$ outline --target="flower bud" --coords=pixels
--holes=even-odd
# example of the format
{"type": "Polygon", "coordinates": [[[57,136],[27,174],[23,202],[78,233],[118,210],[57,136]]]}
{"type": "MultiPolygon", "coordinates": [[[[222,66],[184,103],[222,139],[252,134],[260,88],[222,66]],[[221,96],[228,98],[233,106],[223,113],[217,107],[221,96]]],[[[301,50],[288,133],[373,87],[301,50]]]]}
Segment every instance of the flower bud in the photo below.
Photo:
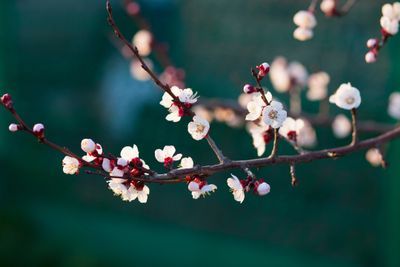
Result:
{"type": "Polygon", "coordinates": [[[9,94],[5,94],[1,97],[1,101],[4,106],[8,109],[11,109],[13,106],[13,104],[11,96],[9,94]]]}
{"type": "Polygon", "coordinates": [[[17,124],[13,123],[9,125],[9,131],[12,132],[17,132],[19,130],[19,126],[17,124]]]}
{"type": "Polygon", "coordinates": [[[260,182],[262,183],[259,183],[257,187],[257,191],[258,195],[263,196],[269,193],[270,191],[270,185],[265,182],[260,182]]]}
{"type": "Polygon", "coordinates": [[[81,142],[81,148],[84,152],[89,153],[91,153],[95,151],[96,147],[96,146],[95,142],[91,139],[83,139],[81,142]]]}
{"type": "Polygon", "coordinates": [[[243,90],[244,93],[249,94],[256,92],[256,91],[255,87],[249,84],[245,84],[247,85],[244,85],[243,90]]]}
{"type": "Polygon", "coordinates": [[[367,53],[366,53],[365,57],[365,61],[368,63],[372,63],[376,62],[376,54],[374,52],[370,51],[367,53]]]}
{"type": "Polygon", "coordinates": [[[331,16],[335,13],[336,5],[335,0],[323,0],[320,5],[320,8],[323,13],[327,16],[331,16]]]}
{"type": "Polygon", "coordinates": [[[259,71],[258,76],[260,78],[262,78],[268,74],[270,69],[270,65],[267,63],[265,62],[260,65],[256,67],[259,71]]]}
{"type": "Polygon", "coordinates": [[[373,48],[378,44],[378,40],[374,38],[372,38],[368,40],[366,46],[367,44],[367,47],[371,49],[372,48],[373,48]]]}
{"type": "Polygon", "coordinates": [[[42,138],[44,138],[44,132],[45,128],[43,124],[42,123],[38,123],[33,126],[33,132],[37,137],[41,139],[42,138]]]}

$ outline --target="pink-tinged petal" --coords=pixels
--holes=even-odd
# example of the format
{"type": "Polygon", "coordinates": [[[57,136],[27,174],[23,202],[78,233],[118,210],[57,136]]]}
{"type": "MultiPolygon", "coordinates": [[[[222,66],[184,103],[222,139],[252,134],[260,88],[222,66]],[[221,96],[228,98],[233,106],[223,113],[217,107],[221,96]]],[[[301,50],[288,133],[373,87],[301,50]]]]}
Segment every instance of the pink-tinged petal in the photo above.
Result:
{"type": "Polygon", "coordinates": [[[188,186],[188,190],[194,192],[192,191],[197,191],[201,190],[199,188],[199,184],[196,182],[193,181],[189,183],[188,186]]]}
{"type": "Polygon", "coordinates": [[[148,196],[145,192],[141,191],[143,192],[138,192],[138,199],[140,203],[146,203],[148,199],[148,196]]]}
{"type": "Polygon", "coordinates": [[[198,199],[201,195],[201,193],[197,191],[193,191],[195,192],[192,192],[192,195],[193,199],[198,199]]]}
{"type": "Polygon", "coordinates": [[[91,162],[95,160],[96,158],[96,157],[88,155],[86,155],[82,157],[83,160],[87,162],[91,162]]]}
{"type": "Polygon", "coordinates": [[[170,157],[172,158],[176,151],[175,147],[173,146],[164,146],[164,149],[163,149],[165,157],[170,157]]]}
{"type": "Polygon", "coordinates": [[[104,158],[102,164],[102,166],[103,170],[109,173],[112,171],[111,164],[110,160],[106,158],[104,158]]]}
{"type": "Polygon", "coordinates": [[[178,161],[182,158],[182,154],[178,154],[174,156],[173,159],[174,161],[178,161]]]}
{"type": "Polygon", "coordinates": [[[159,149],[158,149],[156,150],[155,151],[155,157],[158,162],[163,163],[164,163],[165,155],[163,150],[159,149]]]}

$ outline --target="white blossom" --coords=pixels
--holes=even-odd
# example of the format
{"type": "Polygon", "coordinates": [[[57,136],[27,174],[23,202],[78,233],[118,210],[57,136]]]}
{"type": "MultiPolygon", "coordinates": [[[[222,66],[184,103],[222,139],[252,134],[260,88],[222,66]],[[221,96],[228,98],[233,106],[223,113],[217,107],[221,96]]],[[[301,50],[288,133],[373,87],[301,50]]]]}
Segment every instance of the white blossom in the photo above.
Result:
{"type": "Polygon", "coordinates": [[[158,162],[163,163],[167,163],[171,164],[174,161],[178,161],[182,158],[182,154],[180,154],[174,155],[176,151],[175,147],[171,145],[167,145],[169,146],[164,146],[163,150],[159,149],[155,150],[155,157],[158,162]]]}
{"type": "Polygon", "coordinates": [[[302,119],[304,124],[303,125],[298,134],[297,140],[297,144],[301,147],[304,147],[309,148],[314,147],[317,143],[317,137],[316,132],[311,123],[308,121],[304,119],[302,119]]]}
{"type": "Polygon", "coordinates": [[[206,196],[213,192],[217,189],[217,186],[213,184],[208,184],[205,182],[194,180],[195,181],[191,181],[188,185],[188,190],[191,191],[191,192],[193,199],[197,199],[201,196],[206,196]]]}
{"type": "Polygon", "coordinates": [[[200,140],[206,137],[209,131],[210,127],[209,122],[201,117],[197,115],[195,115],[192,120],[188,125],[188,131],[191,135],[194,140],[200,140]]]}
{"type": "Polygon", "coordinates": [[[119,196],[120,195],[126,195],[128,189],[124,183],[128,180],[125,179],[117,178],[113,178],[109,180],[108,183],[109,188],[113,191],[115,195],[119,196]]]}
{"type": "Polygon", "coordinates": [[[145,184],[142,189],[138,189],[133,185],[131,185],[121,196],[122,200],[130,202],[136,199],[141,203],[146,203],[148,199],[148,196],[150,192],[150,190],[145,184]]]}
{"type": "Polygon", "coordinates": [[[314,28],[317,24],[317,22],[313,13],[309,11],[301,10],[303,11],[299,11],[294,15],[293,20],[293,22],[298,26],[304,28],[314,28]]]}
{"type": "Polygon", "coordinates": [[[391,94],[389,98],[388,113],[391,117],[397,120],[400,120],[400,94],[399,92],[395,92],[391,94]]]}
{"type": "Polygon", "coordinates": [[[179,169],[188,169],[193,168],[194,164],[193,159],[190,157],[184,157],[186,158],[182,158],[180,164],[179,169]]]}
{"type": "Polygon", "coordinates": [[[293,37],[298,40],[301,41],[306,41],[312,39],[314,34],[313,35],[313,30],[309,28],[298,27],[294,30],[293,35],[293,37]]]}
{"type": "Polygon", "coordinates": [[[394,2],[396,3],[390,4],[388,3],[383,5],[382,8],[382,13],[383,17],[386,17],[391,20],[395,20],[399,21],[400,19],[400,3],[398,2],[394,2]]]}
{"type": "Polygon", "coordinates": [[[334,135],[338,138],[344,138],[348,136],[351,133],[352,127],[350,120],[344,115],[342,114],[336,116],[332,124],[332,128],[334,135]]]}
{"type": "Polygon", "coordinates": [[[281,127],[283,122],[286,118],[287,116],[287,112],[283,109],[283,105],[280,102],[276,101],[271,101],[269,105],[264,108],[263,113],[263,120],[265,124],[270,126],[275,129],[281,127]]]}
{"type": "Polygon", "coordinates": [[[393,35],[397,34],[399,29],[399,21],[390,19],[390,18],[383,16],[382,18],[381,16],[380,23],[381,26],[388,34],[393,35]]]}
{"type": "MultiPolygon", "coordinates": [[[[183,112],[182,108],[175,104],[172,97],[169,93],[165,92],[163,95],[162,99],[159,103],[166,108],[168,108],[169,113],[166,117],[166,120],[174,122],[176,122],[180,121],[181,117],[183,116],[183,112]]],[[[174,86],[171,89],[172,94],[178,98],[181,103],[186,104],[192,105],[192,104],[196,103],[198,98],[197,93],[193,93],[193,90],[189,88],[183,89],[178,88],[180,87],[174,86]]]]}
{"type": "Polygon", "coordinates": [[[231,174],[231,177],[227,179],[227,184],[230,188],[230,190],[231,190],[235,200],[241,203],[244,201],[245,195],[244,189],[243,186],[240,181],[235,175],[231,174]]]}
{"type": "Polygon", "coordinates": [[[198,98],[197,93],[193,93],[193,90],[191,88],[187,88],[182,90],[181,91],[178,97],[181,102],[184,103],[192,104],[196,103],[198,98]]]}
{"type": "Polygon", "coordinates": [[[294,23],[298,26],[295,30],[293,34],[294,38],[301,41],[305,41],[311,39],[313,36],[313,28],[316,26],[317,22],[313,13],[309,11],[300,11],[295,14],[293,19],[294,23]]]}
{"type": "Polygon", "coordinates": [[[126,146],[121,150],[120,154],[121,158],[127,161],[127,162],[131,162],[133,159],[138,158],[139,158],[139,151],[137,146],[135,145],[131,146],[133,147],[127,146],[126,146]]]}
{"type": "MultiPolygon", "coordinates": [[[[165,92],[162,97],[162,101],[161,99],[160,104],[161,105],[166,108],[170,108],[173,104],[173,99],[171,95],[166,92],[165,92]]],[[[171,91],[175,96],[179,97],[180,94],[182,90],[178,87],[177,86],[173,86],[171,87],[171,91]]]]}
{"type": "Polygon", "coordinates": [[[291,85],[291,78],[289,73],[287,69],[287,64],[288,66],[286,59],[282,57],[278,57],[272,62],[270,70],[270,80],[276,91],[281,92],[286,92],[290,89],[291,85]]]}
{"type": "Polygon", "coordinates": [[[325,72],[318,72],[309,76],[308,83],[309,90],[307,92],[307,98],[312,101],[318,101],[322,100],[326,98],[328,93],[328,85],[330,81],[330,76],[325,72]]]}
{"type": "MultiPolygon", "coordinates": [[[[247,109],[249,113],[247,114],[245,119],[249,121],[254,121],[258,119],[261,115],[262,114],[262,110],[266,105],[262,98],[262,94],[259,92],[252,94],[252,99],[247,105],[247,109]]],[[[272,101],[272,94],[268,91],[265,95],[268,102],[268,103],[272,101]]]]}
{"type": "Polygon", "coordinates": [[[65,156],[62,162],[63,167],[63,171],[65,174],[69,174],[72,175],[78,173],[80,167],[80,163],[78,159],[69,156],[65,156]]]}
{"type": "Polygon", "coordinates": [[[297,139],[299,134],[301,130],[304,126],[304,121],[301,119],[294,119],[290,117],[287,117],[283,123],[279,130],[279,134],[288,140],[297,143],[297,139]]]}
{"type": "Polygon", "coordinates": [[[350,83],[345,83],[341,85],[340,86],[335,93],[329,99],[330,102],[335,104],[339,107],[343,109],[349,110],[353,109],[358,108],[361,103],[361,98],[360,93],[358,89],[354,87],[352,87],[350,83]]]}
{"type": "Polygon", "coordinates": [[[257,151],[257,155],[260,156],[264,154],[266,149],[266,139],[270,138],[268,137],[270,126],[265,125],[263,122],[259,125],[254,123],[251,123],[247,124],[247,129],[250,134],[251,134],[253,141],[253,146],[255,147],[257,151]]]}
{"type": "Polygon", "coordinates": [[[297,61],[292,61],[288,66],[287,71],[288,71],[292,81],[294,83],[298,86],[303,87],[306,85],[308,78],[308,73],[304,65],[297,61]]]}

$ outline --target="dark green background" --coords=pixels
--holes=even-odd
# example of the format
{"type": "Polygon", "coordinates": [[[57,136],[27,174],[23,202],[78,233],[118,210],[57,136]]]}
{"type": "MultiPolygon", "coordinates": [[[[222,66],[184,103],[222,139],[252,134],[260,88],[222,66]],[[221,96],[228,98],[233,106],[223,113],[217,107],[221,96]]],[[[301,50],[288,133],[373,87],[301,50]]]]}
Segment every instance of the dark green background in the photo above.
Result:
{"type": "MultiPolygon", "coordinates": [[[[61,164],[62,156],[36,143],[30,136],[9,133],[6,128],[13,118],[5,112],[0,112],[0,217],[0,266],[184,266],[230,266],[243,265],[280,266],[399,266],[400,237],[399,208],[399,142],[392,143],[388,149],[388,160],[391,166],[388,170],[374,169],[365,161],[363,152],[335,161],[319,161],[298,166],[299,188],[292,189],[287,166],[268,167],[256,172],[271,184],[271,192],[267,197],[259,198],[249,194],[242,206],[234,201],[225,184],[229,173],[216,175],[213,180],[219,188],[211,197],[193,201],[184,184],[175,186],[152,186],[148,204],[126,203],[113,196],[101,178],[86,175],[68,176],[62,174],[61,164]]],[[[186,131],[186,123],[175,124],[164,121],[165,110],[158,105],[161,95],[150,83],[134,82],[129,75],[129,65],[113,47],[104,9],[104,0],[22,0],[0,2],[0,92],[10,92],[14,97],[17,108],[29,123],[44,122],[49,138],[78,152],[81,138],[90,137],[102,143],[107,151],[118,153],[122,146],[138,144],[143,159],[152,166],[157,166],[153,154],[154,149],[173,143],[180,152],[193,157],[195,162],[205,164],[214,162],[214,157],[205,142],[194,142],[186,131]]],[[[339,19],[325,19],[322,14],[317,15],[318,23],[313,41],[301,43],[292,38],[294,12],[307,7],[309,1],[279,0],[142,0],[143,9],[161,40],[169,42],[174,63],[187,70],[187,83],[203,96],[237,98],[243,84],[251,81],[249,67],[264,61],[271,62],[275,56],[282,55],[303,62],[310,71],[324,70],[331,74],[330,92],[341,83],[350,81],[361,90],[363,98],[359,117],[394,123],[386,116],[387,96],[399,87],[400,36],[395,36],[383,50],[377,63],[370,65],[364,64],[365,40],[378,34],[381,1],[361,0],[347,17],[339,19]]],[[[233,129],[215,122],[212,126],[213,135],[228,156],[235,159],[255,157],[255,151],[251,146],[251,139],[243,129],[233,129]]],[[[121,8],[119,1],[114,0],[115,17],[127,35],[131,36],[137,29],[121,8]]],[[[336,140],[329,129],[318,128],[319,148],[345,144],[349,140],[336,140]]],[[[307,111],[316,111],[316,104],[307,104],[307,111]]],[[[293,153],[288,147],[281,153],[293,153]]],[[[340,112],[332,106],[333,113],[340,112]]]]}

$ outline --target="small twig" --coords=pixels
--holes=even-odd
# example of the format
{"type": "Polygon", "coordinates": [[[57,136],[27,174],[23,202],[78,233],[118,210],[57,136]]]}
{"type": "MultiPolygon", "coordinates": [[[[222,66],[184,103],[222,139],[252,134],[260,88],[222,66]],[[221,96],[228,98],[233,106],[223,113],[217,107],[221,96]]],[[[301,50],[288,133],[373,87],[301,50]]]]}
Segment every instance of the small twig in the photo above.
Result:
{"type": "Polygon", "coordinates": [[[267,99],[265,93],[265,92],[261,84],[261,80],[258,76],[257,71],[256,73],[255,69],[251,68],[251,71],[252,75],[256,81],[257,85],[257,91],[261,93],[261,97],[264,102],[267,106],[270,104],[267,99]]]}
{"type": "Polygon", "coordinates": [[[210,146],[214,152],[218,159],[220,163],[224,163],[228,161],[228,159],[224,156],[222,152],[218,147],[215,142],[210,136],[211,135],[207,135],[206,138],[207,141],[210,146]]]}

